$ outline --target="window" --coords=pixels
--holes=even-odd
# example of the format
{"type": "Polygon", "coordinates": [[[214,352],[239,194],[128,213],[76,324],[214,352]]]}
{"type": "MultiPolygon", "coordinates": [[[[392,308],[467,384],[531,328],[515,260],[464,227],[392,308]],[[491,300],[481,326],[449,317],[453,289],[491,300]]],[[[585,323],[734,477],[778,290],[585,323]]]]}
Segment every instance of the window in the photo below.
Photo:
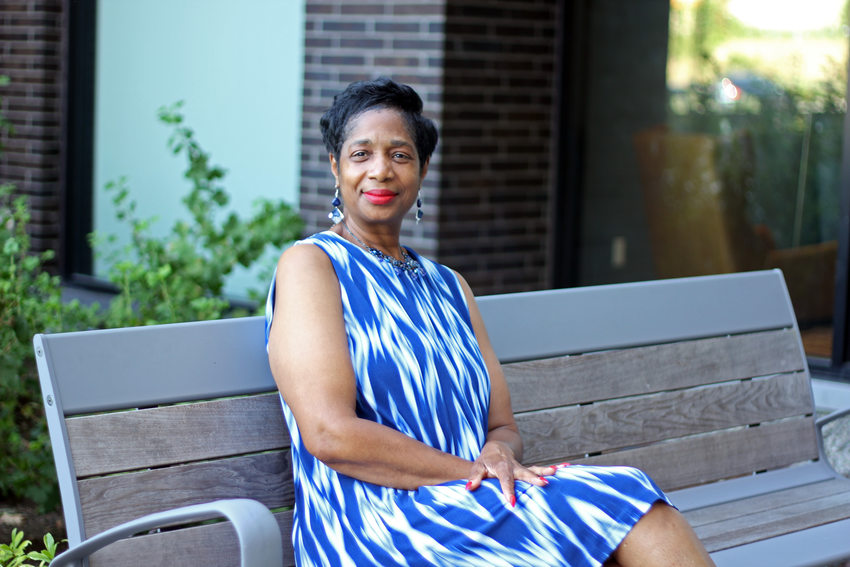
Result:
{"type": "MultiPolygon", "coordinates": [[[[186,125],[195,131],[198,142],[211,156],[211,162],[228,170],[223,183],[231,198],[230,205],[241,214],[248,213],[256,197],[280,198],[297,205],[300,170],[300,124],[303,65],[304,0],[283,3],[273,0],[234,3],[229,0],[151,0],[143,2],[115,2],[107,0],[92,0],[71,3],[71,110],[69,117],[69,232],[66,236],[70,260],[65,275],[82,274],[104,277],[108,268],[104,259],[88,250],[88,232],[117,236],[120,243],[129,240],[128,226],[117,221],[106,184],[124,177],[140,218],[158,218],[151,232],[164,235],[176,220],[187,216],[180,200],[189,190],[189,182],[183,178],[185,159],[173,156],[166,146],[171,129],[157,120],[158,108],[182,101],[186,125]]],[[[228,292],[238,298],[246,288],[255,286],[254,275],[237,274],[228,283],[228,292]]]]}
{"type": "Polygon", "coordinates": [[[764,2],[756,0],[736,0],[728,2],[680,1],[671,3],[667,77],[669,102],[666,134],[647,134],[643,148],[646,188],[657,202],[660,190],[676,194],[677,206],[698,218],[688,218],[686,213],[677,227],[658,227],[651,240],[655,258],[674,253],[680,261],[690,258],[688,244],[700,241],[708,245],[700,264],[675,262],[660,267],[671,275],[692,271],[709,273],[764,268],[782,268],[802,331],[807,354],[828,359],[832,351],[835,269],[837,261],[841,157],[846,100],[848,39],[843,0],[815,0],[802,11],[796,2],[764,2]],[[664,143],[667,156],[646,156],[650,143],[664,143]],[[686,180],[666,181],[690,168],[692,186],[686,180]]]}
{"type": "Polygon", "coordinates": [[[564,82],[580,81],[579,127],[563,122],[562,140],[573,140],[578,150],[564,158],[574,165],[561,171],[562,237],[572,240],[572,270],[562,271],[562,284],[584,285],[778,268],[784,273],[810,359],[829,365],[837,350],[832,337],[846,335],[833,324],[846,303],[847,289],[834,289],[839,259],[842,160],[847,94],[848,33],[846,0],[811,0],[802,11],[794,1],[759,0],[639,0],[631,3],[589,2],[567,14],[568,28],[584,30],[565,44],[564,82]]]}

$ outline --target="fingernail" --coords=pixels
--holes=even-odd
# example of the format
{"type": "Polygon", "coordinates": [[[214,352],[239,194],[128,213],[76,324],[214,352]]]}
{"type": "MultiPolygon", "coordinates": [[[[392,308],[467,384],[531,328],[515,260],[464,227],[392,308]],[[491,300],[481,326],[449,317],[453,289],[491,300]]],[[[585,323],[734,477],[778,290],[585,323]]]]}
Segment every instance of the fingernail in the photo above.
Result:
{"type": "Polygon", "coordinates": [[[549,481],[545,477],[541,476],[539,478],[543,483],[544,487],[546,485],[548,485],[549,481]]]}
{"type": "Polygon", "coordinates": [[[516,496],[514,495],[512,495],[510,499],[510,501],[511,507],[515,507],[516,503],[516,496]]]}
{"type": "Polygon", "coordinates": [[[570,463],[566,462],[564,462],[556,466],[556,468],[561,467],[566,467],[570,466],[570,463]]]}
{"type": "Polygon", "coordinates": [[[472,482],[473,481],[468,481],[465,486],[466,490],[471,490],[472,482]]]}

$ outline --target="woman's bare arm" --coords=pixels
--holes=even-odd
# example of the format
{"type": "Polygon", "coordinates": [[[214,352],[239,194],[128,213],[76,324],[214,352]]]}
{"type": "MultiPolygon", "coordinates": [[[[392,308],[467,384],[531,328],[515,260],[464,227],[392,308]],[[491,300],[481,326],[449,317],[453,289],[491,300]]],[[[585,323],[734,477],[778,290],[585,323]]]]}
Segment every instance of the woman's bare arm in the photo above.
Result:
{"type": "Polygon", "coordinates": [[[554,473],[555,467],[521,466],[523,445],[519,430],[514,419],[509,390],[503,371],[491,344],[482,318],[469,285],[462,277],[457,275],[466,297],[469,308],[472,325],[490,376],[491,386],[487,439],[480,456],[475,462],[469,475],[469,489],[475,489],[484,478],[498,478],[507,501],[515,503],[514,480],[522,480],[540,486],[548,482],[540,476],[554,473]]]}
{"type": "Polygon", "coordinates": [[[292,247],[283,254],[278,264],[276,287],[275,314],[269,336],[269,360],[276,383],[298,424],[303,442],[310,453],[339,472],[364,481],[401,489],[410,489],[468,477],[471,462],[430,447],[393,429],[358,417],[355,412],[356,386],[344,325],[338,280],[328,257],[315,245],[304,244],[292,247]]]}

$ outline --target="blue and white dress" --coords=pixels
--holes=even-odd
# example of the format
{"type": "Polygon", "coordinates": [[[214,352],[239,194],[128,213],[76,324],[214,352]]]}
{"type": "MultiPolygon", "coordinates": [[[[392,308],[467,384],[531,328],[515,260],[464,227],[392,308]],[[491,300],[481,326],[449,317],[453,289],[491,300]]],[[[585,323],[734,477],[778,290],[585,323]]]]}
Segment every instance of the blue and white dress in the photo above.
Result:
{"type": "MultiPolygon", "coordinates": [[[[496,479],[486,479],[476,491],[465,490],[466,478],[409,491],[374,485],[336,472],[310,454],[302,443],[297,424],[285,402],[282,407],[291,436],[295,497],[293,541],[297,566],[541,566],[597,566],[604,562],[653,503],[667,499],[646,475],[632,468],[579,466],[561,467],[544,488],[517,481],[517,506],[507,506],[496,479]]],[[[348,345],[357,381],[357,415],[393,428],[431,446],[471,461],[477,457],[487,437],[490,379],[472,328],[465,296],[453,271],[408,251],[423,267],[424,275],[414,278],[329,231],[300,241],[318,246],[329,256],[339,280],[348,345]]],[[[274,282],[267,303],[267,336],[273,315],[274,282]]]]}

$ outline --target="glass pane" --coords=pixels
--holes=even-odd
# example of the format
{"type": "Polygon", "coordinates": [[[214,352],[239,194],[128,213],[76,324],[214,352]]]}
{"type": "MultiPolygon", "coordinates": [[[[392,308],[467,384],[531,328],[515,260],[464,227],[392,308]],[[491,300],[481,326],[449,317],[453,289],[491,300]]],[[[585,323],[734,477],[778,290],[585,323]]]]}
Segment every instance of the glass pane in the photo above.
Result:
{"type": "Polygon", "coordinates": [[[783,269],[809,356],[829,357],[831,352],[834,283],[839,218],[840,166],[844,115],[846,111],[846,75],[848,48],[845,0],[808,0],[803,9],[798,1],[758,0],[671,0],[669,9],[666,78],[666,119],[632,132],[646,222],[648,250],[654,277],[663,278],[773,268],[783,269]]]}
{"type": "MultiPolygon", "coordinates": [[[[197,133],[197,141],[212,155],[211,162],[228,170],[222,184],[229,194],[232,209],[243,217],[250,212],[255,198],[280,198],[297,205],[300,161],[300,130],[283,125],[300,124],[303,68],[304,1],[238,3],[227,0],[122,2],[98,0],[96,6],[98,24],[96,46],[93,169],[93,229],[102,235],[116,235],[121,246],[130,240],[130,228],[116,217],[111,194],[104,189],[107,183],[126,176],[131,198],[137,202],[139,219],[158,218],[151,226],[151,233],[161,237],[179,220],[189,220],[189,214],[180,201],[192,186],[183,177],[186,161],[171,154],[166,145],[172,130],[157,121],[157,109],[182,100],[186,124],[197,133]]],[[[257,270],[239,269],[227,279],[226,294],[236,298],[246,297],[246,290],[257,286],[257,270]]],[[[108,257],[95,255],[94,274],[103,278],[111,268],[108,257]]]]}

